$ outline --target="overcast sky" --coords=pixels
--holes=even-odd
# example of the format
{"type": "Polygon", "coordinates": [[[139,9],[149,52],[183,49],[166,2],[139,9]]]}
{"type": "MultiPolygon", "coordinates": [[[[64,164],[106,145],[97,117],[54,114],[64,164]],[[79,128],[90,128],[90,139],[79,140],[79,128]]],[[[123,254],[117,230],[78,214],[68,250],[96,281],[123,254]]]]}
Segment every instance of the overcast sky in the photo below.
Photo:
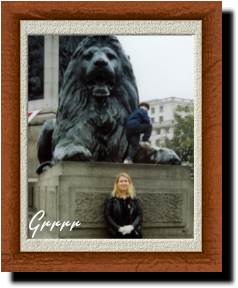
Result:
{"type": "Polygon", "coordinates": [[[130,57],[139,90],[140,101],[155,99],[160,99],[168,97],[179,97],[193,100],[193,36],[183,36],[185,35],[173,36],[157,35],[155,36],[118,36],[119,39],[125,51],[130,57]]]}

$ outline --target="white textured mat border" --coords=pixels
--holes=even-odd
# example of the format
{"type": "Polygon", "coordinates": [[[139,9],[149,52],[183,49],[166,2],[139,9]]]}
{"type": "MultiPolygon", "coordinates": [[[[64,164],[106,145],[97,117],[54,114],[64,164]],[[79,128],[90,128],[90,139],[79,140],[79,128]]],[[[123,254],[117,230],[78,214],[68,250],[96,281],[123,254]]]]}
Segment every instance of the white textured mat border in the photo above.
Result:
{"type": "Polygon", "coordinates": [[[202,53],[202,20],[188,21],[184,20],[168,21],[108,21],[37,21],[21,21],[20,50],[20,66],[21,120],[21,135],[20,164],[21,190],[20,240],[20,247],[21,251],[32,252],[80,251],[103,252],[107,251],[114,252],[160,252],[179,252],[202,251],[202,163],[202,97],[201,93],[202,89],[202,69],[201,65],[202,53]],[[50,35],[48,34],[75,35],[92,34],[139,35],[193,35],[194,39],[194,238],[192,239],[117,239],[31,239],[27,238],[27,209],[28,198],[27,193],[28,189],[27,176],[27,94],[28,81],[27,83],[28,52],[27,39],[28,35],[50,35]]]}

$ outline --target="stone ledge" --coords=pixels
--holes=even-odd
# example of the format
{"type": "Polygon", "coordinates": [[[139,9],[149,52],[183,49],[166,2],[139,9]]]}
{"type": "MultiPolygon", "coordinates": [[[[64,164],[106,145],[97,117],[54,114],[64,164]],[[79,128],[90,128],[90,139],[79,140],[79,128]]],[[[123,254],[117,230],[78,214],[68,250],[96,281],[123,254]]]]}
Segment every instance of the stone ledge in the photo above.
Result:
{"type": "Polygon", "coordinates": [[[51,177],[52,173],[54,174],[67,176],[78,175],[84,175],[89,176],[91,172],[96,172],[97,175],[112,176],[112,171],[119,173],[123,171],[135,175],[152,178],[162,175],[167,177],[173,173],[173,177],[189,177],[189,171],[188,167],[175,165],[150,164],[143,164],[139,163],[131,164],[116,163],[104,162],[88,162],[66,161],[62,161],[53,167],[49,169],[46,173],[41,174],[41,178],[51,177]],[[143,173],[143,175],[140,174],[143,173]]]}

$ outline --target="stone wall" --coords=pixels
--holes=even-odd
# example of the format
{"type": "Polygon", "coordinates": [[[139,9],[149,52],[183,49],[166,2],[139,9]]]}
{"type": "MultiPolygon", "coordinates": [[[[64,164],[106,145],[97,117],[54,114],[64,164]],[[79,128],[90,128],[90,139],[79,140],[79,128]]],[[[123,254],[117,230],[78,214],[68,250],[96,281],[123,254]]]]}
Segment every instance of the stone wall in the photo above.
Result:
{"type": "MultiPolygon", "coordinates": [[[[165,165],[136,164],[130,165],[113,163],[101,163],[67,162],[65,161],[58,164],[41,175],[37,184],[36,182],[33,197],[33,206],[36,211],[42,209],[46,211],[46,218],[52,220],[78,220],[82,223],[80,227],[70,232],[66,229],[57,232],[56,238],[107,238],[107,236],[103,215],[104,201],[110,195],[116,175],[121,172],[126,172],[130,174],[133,180],[137,193],[137,197],[141,200],[143,212],[143,234],[144,238],[193,238],[193,183],[189,176],[189,171],[186,167],[165,165]]],[[[38,238],[51,238],[50,233],[43,236],[38,234],[38,238]]]]}

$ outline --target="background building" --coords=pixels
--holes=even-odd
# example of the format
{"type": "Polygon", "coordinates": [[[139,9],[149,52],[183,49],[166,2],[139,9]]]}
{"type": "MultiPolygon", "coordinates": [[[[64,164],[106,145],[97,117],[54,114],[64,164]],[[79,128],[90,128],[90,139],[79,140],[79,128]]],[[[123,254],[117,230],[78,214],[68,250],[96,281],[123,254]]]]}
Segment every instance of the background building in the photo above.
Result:
{"type": "Polygon", "coordinates": [[[169,97],[169,98],[150,100],[152,101],[147,101],[150,105],[149,115],[153,126],[152,134],[150,139],[153,146],[160,146],[164,144],[166,139],[171,140],[174,135],[175,119],[174,114],[176,110],[179,106],[184,108],[185,111],[178,112],[183,118],[187,113],[191,113],[191,108],[193,108],[193,99],[186,99],[174,97],[169,97]]]}

